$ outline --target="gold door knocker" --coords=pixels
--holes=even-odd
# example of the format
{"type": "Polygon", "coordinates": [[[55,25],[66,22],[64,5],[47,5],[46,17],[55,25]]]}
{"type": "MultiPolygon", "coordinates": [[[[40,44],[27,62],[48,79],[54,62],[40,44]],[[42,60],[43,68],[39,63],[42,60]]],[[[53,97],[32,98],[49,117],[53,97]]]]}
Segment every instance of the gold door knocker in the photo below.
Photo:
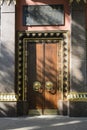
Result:
{"type": "Polygon", "coordinates": [[[39,91],[41,88],[41,83],[39,81],[35,81],[33,84],[33,90],[35,91],[39,91]]]}
{"type": "Polygon", "coordinates": [[[53,83],[51,81],[47,81],[45,84],[45,87],[47,91],[52,91],[53,89],[53,83]]]}

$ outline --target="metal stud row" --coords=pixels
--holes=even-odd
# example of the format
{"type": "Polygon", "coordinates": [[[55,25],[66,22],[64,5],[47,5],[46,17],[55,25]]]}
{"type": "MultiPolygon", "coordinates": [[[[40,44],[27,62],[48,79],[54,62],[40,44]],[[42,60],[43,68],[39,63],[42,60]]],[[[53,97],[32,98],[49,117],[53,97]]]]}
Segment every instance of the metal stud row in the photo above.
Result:
{"type": "Polygon", "coordinates": [[[67,37],[67,33],[65,33],[63,34],[64,38],[63,49],[63,87],[64,97],[66,100],[68,93],[68,44],[67,37]]]}

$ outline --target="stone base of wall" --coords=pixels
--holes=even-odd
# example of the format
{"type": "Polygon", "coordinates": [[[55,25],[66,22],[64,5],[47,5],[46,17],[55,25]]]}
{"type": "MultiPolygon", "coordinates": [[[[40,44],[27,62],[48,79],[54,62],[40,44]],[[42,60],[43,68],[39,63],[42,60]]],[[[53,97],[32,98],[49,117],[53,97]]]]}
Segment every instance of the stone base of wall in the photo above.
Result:
{"type": "Polygon", "coordinates": [[[0,102],[0,117],[16,117],[17,115],[17,103],[15,102],[0,102]]]}
{"type": "Polygon", "coordinates": [[[82,101],[78,102],[74,101],[70,101],[69,104],[69,116],[72,117],[87,117],[87,101],[82,101]]]}
{"type": "Polygon", "coordinates": [[[25,101],[18,101],[17,104],[17,116],[28,116],[28,103],[25,101]]]}

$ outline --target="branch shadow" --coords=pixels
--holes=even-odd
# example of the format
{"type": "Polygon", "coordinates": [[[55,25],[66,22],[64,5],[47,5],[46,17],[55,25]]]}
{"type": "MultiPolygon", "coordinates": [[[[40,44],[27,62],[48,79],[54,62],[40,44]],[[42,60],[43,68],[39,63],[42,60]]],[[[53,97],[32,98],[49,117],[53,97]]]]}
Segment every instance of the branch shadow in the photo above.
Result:
{"type": "MultiPolygon", "coordinates": [[[[71,44],[71,61],[72,59],[71,64],[71,74],[70,72],[71,78],[70,90],[71,94],[73,92],[78,94],[79,93],[83,93],[87,92],[87,60],[86,62],[87,58],[87,50],[86,45],[87,47],[86,26],[86,13],[87,15],[86,7],[86,3],[85,5],[83,1],[82,0],[79,4],[74,1],[72,5],[72,28],[71,37],[72,35],[71,44]]],[[[81,101],[77,101],[76,102],[77,98],[73,100],[76,100],[74,101],[70,101],[69,108],[69,112],[70,116],[78,117],[82,116],[80,117],[86,117],[87,115],[87,107],[84,97],[83,100],[79,97],[79,100],[81,101]]]]}
{"type": "Polygon", "coordinates": [[[87,51],[86,53],[87,50],[85,46],[86,46],[86,32],[85,25],[86,27],[85,14],[85,4],[82,2],[81,1],[78,5],[75,1],[72,5],[72,42],[71,40],[72,44],[72,63],[75,63],[71,65],[72,67],[72,73],[71,90],[74,91],[78,92],[85,91],[83,92],[87,91],[86,84],[87,86],[86,75],[87,77],[86,70],[86,55],[87,51]]]}
{"type": "Polygon", "coordinates": [[[14,57],[13,59],[14,55],[11,51],[11,50],[8,49],[4,44],[5,43],[1,43],[1,48],[0,63],[0,92],[6,92],[4,93],[9,92],[13,92],[14,90],[14,57]]]}

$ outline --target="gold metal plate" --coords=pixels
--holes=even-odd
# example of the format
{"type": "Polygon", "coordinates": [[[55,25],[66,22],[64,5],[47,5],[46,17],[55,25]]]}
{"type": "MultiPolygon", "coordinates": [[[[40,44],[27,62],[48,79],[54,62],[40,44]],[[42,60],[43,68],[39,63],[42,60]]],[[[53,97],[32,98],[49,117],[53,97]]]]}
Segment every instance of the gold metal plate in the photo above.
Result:
{"type": "Polygon", "coordinates": [[[58,115],[58,109],[44,109],[44,115],[58,115]]]}
{"type": "Polygon", "coordinates": [[[27,114],[32,115],[58,115],[58,109],[43,109],[45,110],[39,109],[33,109],[29,110],[29,113],[27,114]]]}
{"type": "Polygon", "coordinates": [[[28,114],[31,115],[42,115],[42,109],[33,109],[29,110],[28,114]]]}

